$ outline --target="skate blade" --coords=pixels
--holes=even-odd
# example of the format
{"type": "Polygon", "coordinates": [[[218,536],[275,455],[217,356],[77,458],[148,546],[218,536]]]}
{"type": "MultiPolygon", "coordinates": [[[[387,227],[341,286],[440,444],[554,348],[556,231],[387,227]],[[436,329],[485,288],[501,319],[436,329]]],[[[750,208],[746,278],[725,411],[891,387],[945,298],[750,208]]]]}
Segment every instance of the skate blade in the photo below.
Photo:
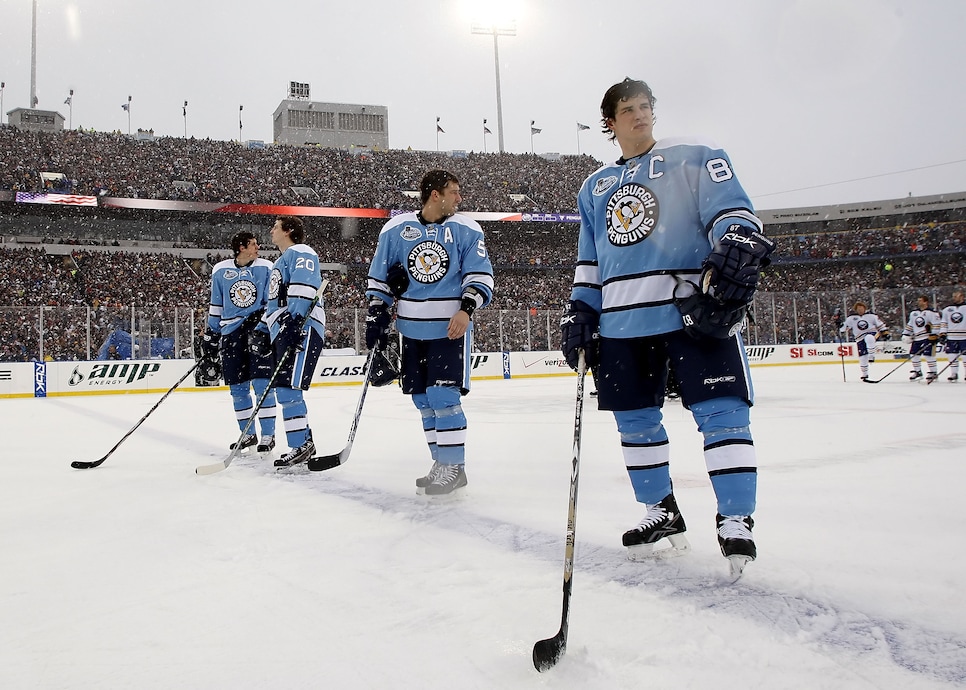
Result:
{"type": "Polygon", "coordinates": [[[745,555],[733,555],[726,558],[729,560],[729,574],[732,583],[736,582],[742,577],[745,566],[754,559],[745,555]]]}
{"type": "Polygon", "coordinates": [[[667,538],[670,543],[670,546],[657,549],[654,548],[655,544],[646,544],[632,545],[627,547],[627,558],[632,561],[643,561],[672,558],[687,554],[691,549],[690,544],[684,534],[677,534],[667,538]]]}
{"type": "Polygon", "coordinates": [[[425,489],[421,490],[417,487],[417,495],[425,504],[441,504],[455,502],[462,500],[466,495],[466,487],[462,487],[446,494],[434,495],[425,493],[425,489]]]}

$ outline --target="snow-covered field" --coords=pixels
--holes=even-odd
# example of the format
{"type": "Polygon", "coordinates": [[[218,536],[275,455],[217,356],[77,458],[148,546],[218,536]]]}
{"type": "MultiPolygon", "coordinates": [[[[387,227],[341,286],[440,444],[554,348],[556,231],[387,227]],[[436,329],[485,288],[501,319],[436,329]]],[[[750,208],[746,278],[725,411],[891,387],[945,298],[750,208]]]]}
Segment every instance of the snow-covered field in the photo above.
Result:
{"type": "MultiPolygon", "coordinates": [[[[435,501],[415,496],[413,480],[430,467],[417,412],[396,388],[371,389],[349,464],[328,472],[276,474],[269,460],[243,456],[224,472],[200,478],[193,468],[223,458],[237,434],[227,391],[173,394],[99,469],[72,470],[70,461],[99,459],[160,398],[159,394],[0,400],[4,442],[0,478],[0,688],[715,688],[937,688],[966,686],[966,616],[963,493],[966,489],[966,384],[911,384],[902,370],[876,386],[860,384],[855,365],[844,384],[839,366],[754,369],[758,397],[752,420],[760,462],[756,539],[760,554],[739,583],[729,585],[713,532],[715,506],[693,421],[677,402],[666,406],[676,495],[688,522],[692,552],[684,557],[642,564],[626,562],[619,536],[642,517],[624,473],[614,421],[587,398],[578,502],[577,545],[568,652],[554,669],[539,675],[531,664],[531,646],[559,629],[576,378],[476,382],[464,404],[469,420],[468,487],[461,500],[435,501]]],[[[320,453],[344,447],[359,387],[314,388],[308,395],[310,417],[320,453]]],[[[873,379],[885,373],[891,363],[874,364],[873,379]]]]}

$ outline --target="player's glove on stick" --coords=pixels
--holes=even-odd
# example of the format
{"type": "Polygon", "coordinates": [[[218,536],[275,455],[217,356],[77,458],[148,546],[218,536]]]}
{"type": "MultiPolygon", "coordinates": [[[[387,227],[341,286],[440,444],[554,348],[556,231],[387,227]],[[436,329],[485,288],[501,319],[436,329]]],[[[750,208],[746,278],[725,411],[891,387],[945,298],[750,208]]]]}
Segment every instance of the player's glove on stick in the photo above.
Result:
{"type": "Polygon", "coordinates": [[[727,231],[715,245],[712,251],[703,263],[701,283],[702,291],[723,303],[730,302],[750,303],[757,286],[759,271],[770,263],[768,256],[774,249],[775,245],[772,241],[757,231],[739,224],[732,224],[727,231]]]}
{"type": "Polygon", "coordinates": [[[273,354],[273,350],[269,332],[260,328],[253,329],[248,337],[249,350],[255,355],[259,357],[267,357],[273,354]]]}
{"type": "Polygon", "coordinates": [[[574,300],[569,302],[560,322],[561,330],[561,350],[569,366],[576,371],[578,366],[580,348],[584,350],[587,368],[594,368],[599,363],[599,314],[583,301],[574,300]]]}
{"type": "Polygon", "coordinates": [[[387,304],[381,299],[377,298],[373,298],[369,305],[366,320],[366,347],[370,350],[378,346],[378,349],[385,349],[388,343],[389,326],[391,318],[387,304]]]}
{"type": "Polygon", "coordinates": [[[302,320],[292,315],[291,313],[286,311],[281,314],[277,320],[279,330],[276,336],[276,342],[281,352],[291,348],[301,348],[303,344],[302,325],[302,320]]]}
{"type": "Polygon", "coordinates": [[[197,353],[198,366],[195,377],[197,386],[214,386],[218,385],[222,372],[219,350],[220,334],[207,329],[199,339],[197,353]]]}

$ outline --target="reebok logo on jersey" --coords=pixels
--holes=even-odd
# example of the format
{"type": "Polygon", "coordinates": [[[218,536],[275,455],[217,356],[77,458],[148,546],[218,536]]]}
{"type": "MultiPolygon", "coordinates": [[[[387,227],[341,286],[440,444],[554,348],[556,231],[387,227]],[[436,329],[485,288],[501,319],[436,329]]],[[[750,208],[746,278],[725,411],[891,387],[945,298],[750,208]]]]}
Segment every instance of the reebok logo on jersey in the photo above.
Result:
{"type": "Polygon", "coordinates": [[[608,240],[615,246],[629,246],[641,242],[652,233],[659,220],[659,206],[656,195],[645,186],[635,183],[631,183],[619,188],[609,199],[606,210],[608,240]]]}

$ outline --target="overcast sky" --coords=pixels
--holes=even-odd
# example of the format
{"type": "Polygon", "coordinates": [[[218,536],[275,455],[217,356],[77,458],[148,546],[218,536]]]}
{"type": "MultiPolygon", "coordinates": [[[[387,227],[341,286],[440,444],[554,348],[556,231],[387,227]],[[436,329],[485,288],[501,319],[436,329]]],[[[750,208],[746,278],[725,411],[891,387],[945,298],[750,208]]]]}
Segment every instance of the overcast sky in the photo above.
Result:
{"type": "MultiPolygon", "coordinates": [[[[960,82],[966,59],[966,3],[959,0],[781,0],[614,0],[606,4],[580,0],[521,0],[510,4],[518,35],[499,39],[506,151],[564,153],[580,151],[608,161],[620,154],[599,131],[599,103],[605,88],[627,76],[647,80],[658,98],[656,137],[699,134],[716,140],[728,151],[743,183],[758,208],[775,208],[966,191],[966,91],[960,82]],[[531,138],[530,121],[543,131],[531,138]],[[592,127],[577,135],[577,121],[592,127]]],[[[184,0],[112,2],[105,0],[38,0],[37,107],[58,110],[76,126],[127,132],[129,118],[121,106],[131,96],[131,126],[169,135],[237,139],[239,105],[243,105],[243,139],[272,140],[272,114],[292,81],[309,82],[313,100],[388,106],[391,148],[437,149],[436,116],[445,132],[438,137],[439,150],[484,150],[482,119],[488,119],[487,151],[498,149],[493,39],[469,32],[478,7],[499,5],[499,0],[370,0],[366,2],[184,0]],[[64,101],[74,88],[72,114],[64,101]]],[[[3,111],[29,104],[31,0],[0,0],[0,80],[4,81],[3,111]]]]}

